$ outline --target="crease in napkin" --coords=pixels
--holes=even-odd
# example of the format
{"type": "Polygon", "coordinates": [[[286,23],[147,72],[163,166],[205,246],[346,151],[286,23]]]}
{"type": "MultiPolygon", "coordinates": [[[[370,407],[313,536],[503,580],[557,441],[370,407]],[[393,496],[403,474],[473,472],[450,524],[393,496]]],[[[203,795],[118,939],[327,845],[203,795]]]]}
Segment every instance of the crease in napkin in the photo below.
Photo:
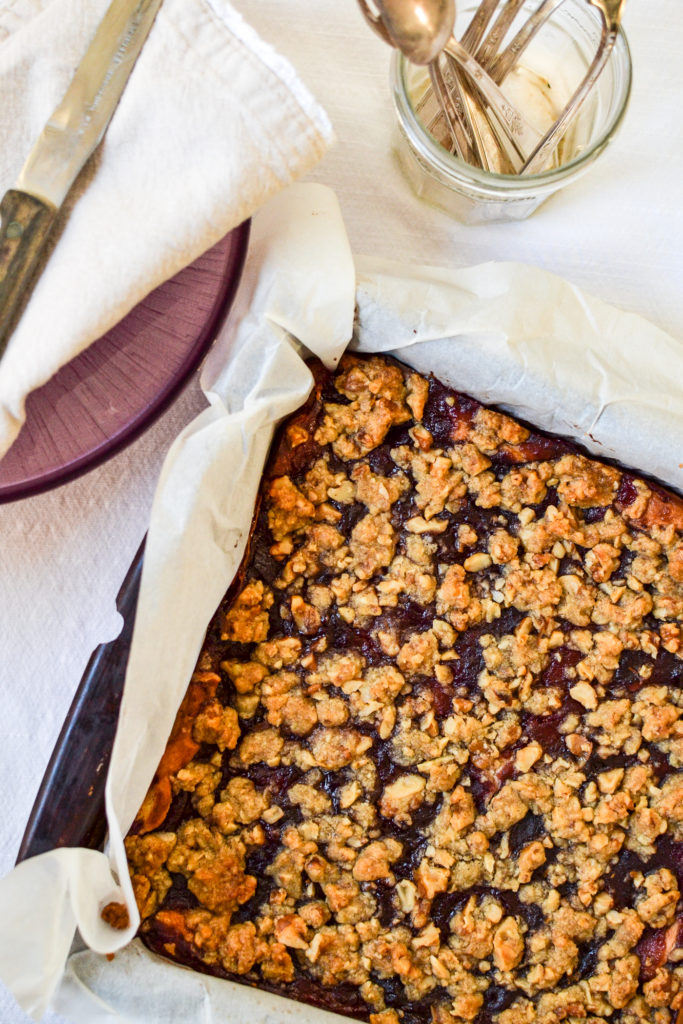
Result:
{"type": "Polygon", "coordinates": [[[254,219],[250,256],[231,317],[206,363],[201,381],[210,405],[178,436],[164,464],[152,510],[137,616],[120,718],[107,784],[108,854],[71,850],[42,854],[0,880],[0,976],[36,1020],[50,1004],[77,1024],[211,1024],[260,1024],[304,1018],[310,1024],[333,1024],[334,1018],[324,1011],[228,981],[205,976],[158,958],[133,937],[138,923],[122,842],[153,776],[204,637],[206,626],[239,565],[251,525],[254,500],[275,425],[304,401],[313,380],[303,359],[312,353],[334,367],[349,342],[356,350],[391,353],[423,372],[430,372],[482,400],[502,403],[535,424],[594,445],[681,488],[683,427],[677,392],[683,357],[675,341],[638,317],[622,314],[551,274],[516,264],[491,264],[460,270],[411,266],[365,258],[353,262],[338,205],[331,190],[319,185],[295,185],[271,201],[254,219]],[[99,919],[99,908],[110,899],[126,901],[132,918],[129,929],[116,933],[99,919]],[[76,923],[82,935],[61,972],[76,923]]]}
{"type": "MultiPolygon", "coordinates": [[[[327,116],[298,77],[293,67],[255,32],[226,0],[164,0],[102,143],[77,180],[55,230],[57,242],[0,363],[0,458],[22,428],[26,396],[123,318],[148,293],[189,264],[319,160],[335,137],[327,116]]],[[[108,0],[0,0],[0,195],[13,186],[30,149],[63,94],[108,5],[108,0]]]]}

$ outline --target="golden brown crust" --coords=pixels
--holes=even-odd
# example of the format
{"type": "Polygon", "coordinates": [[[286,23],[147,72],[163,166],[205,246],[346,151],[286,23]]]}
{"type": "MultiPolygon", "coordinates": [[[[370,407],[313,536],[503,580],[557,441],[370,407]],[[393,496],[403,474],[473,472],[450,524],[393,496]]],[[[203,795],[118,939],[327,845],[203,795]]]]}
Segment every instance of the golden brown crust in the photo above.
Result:
{"type": "Polygon", "coordinates": [[[170,806],[172,794],[171,778],[188,764],[199,748],[199,744],[192,738],[192,734],[196,717],[203,706],[215,693],[221,677],[215,673],[198,670],[194,673],[186,695],[178,712],[170,737],[156,773],[155,778],[135,821],[134,830],[137,834],[143,834],[159,827],[166,817],[170,806]]]}
{"type": "Polygon", "coordinates": [[[211,625],[196,674],[127,849],[147,944],[201,970],[239,978],[380,1024],[575,1024],[672,1024],[683,999],[681,887],[683,867],[683,501],[653,485],[584,455],[386,359],[349,356],[334,377],[317,370],[313,397],[284,427],[266,472],[249,549],[238,578],[211,625]]]}

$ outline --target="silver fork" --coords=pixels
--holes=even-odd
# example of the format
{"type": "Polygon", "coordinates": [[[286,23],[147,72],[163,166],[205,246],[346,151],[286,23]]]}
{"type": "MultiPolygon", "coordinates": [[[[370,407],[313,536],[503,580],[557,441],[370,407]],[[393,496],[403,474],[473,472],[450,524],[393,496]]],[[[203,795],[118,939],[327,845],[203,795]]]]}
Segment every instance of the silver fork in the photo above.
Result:
{"type": "Polygon", "coordinates": [[[491,128],[491,118],[487,117],[479,99],[468,80],[461,80],[448,54],[444,53],[435,63],[447,97],[454,98],[456,106],[462,113],[462,117],[476,164],[486,170],[502,173],[514,173],[520,168],[520,152],[515,149],[512,159],[509,152],[510,147],[504,145],[505,131],[499,129],[500,134],[494,133],[491,128]]]}
{"type": "Polygon", "coordinates": [[[489,70],[492,63],[499,51],[501,43],[519,11],[523,5],[524,0],[509,0],[504,5],[485,39],[478,48],[475,54],[476,59],[489,70]]]}
{"type": "MultiPolygon", "coordinates": [[[[463,43],[472,48],[477,47],[475,57],[489,72],[491,78],[500,85],[518,62],[533,38],[564,0],[543,0],[539,7],[527,20],[504,49],[496,55],[496,51],[522,5],[523,0],[506,0],[486,38],[482,40],[498,6],[498,0],[482,0],[463,37],[463,43]]],[[[583,80],[561,114],[518,171],[525,174],[536,173],[542,169],[576,117],[603,70],[618,37],[625,0],[587,0],[599,9],[603,18],[601,38],[596,54],[583,80]]]]}
{"type": "Polygon", "coordinates": [[[528,122],[523,116],[510,102],[501,91],[498,85],[466,48],[452,36],[443,49],[449,55],[468,77],[484,101],[495,114],[506,137],[523,162],[527,159],[529,154],[535,150],[541,139],[541,133],[528,122]]]}
{"type": "MultiPolygon", "coordinates": [[[[452,80],[465,109],[470,113],[478,162],[484,169],[502,172],[519,170],[519,151],[515,146],[511,152],[509,132],[497,122],[498,132],[493,129],[497,126],[490,124],[486,139],[482,135],[477,123],[477,114],[482,112],[481,104],[467,81],[461,81],[458,67],[452,55],[447,53],[445,59],[449,67],[452,80]],[[492,145],[496,148],[494,153],[490,153],[492,145]]],[[[486,31],[500,0],[483,0],[463,36],[461,41],[466,50],[474,54],[476,60],[488,71],[487,55],[494,55],[524,0],[507,0],[485,39],[486,31]]]]}
{"type": "Polygon", "coordinates": [[[539,30],[565,0],[543,0],[538,9],[531,15],[502,52],[489,61],[487,66],[492,78],[499,84],[503,82],[539,30]]]}
{"type": "Polygon", "coordinates": [[[603,22],[600,42],[595,56],[583,80],[558,119],[526,161],[520,173],[529,174],[542,170],[549,156],[556,147],[577,115],[604,68],[618,37],[624,8],[626,0],[587,0],[600,10],[603,22]]]}
{"type": "MultiPolygon", "coordinates": [[[[500,46],[525,0],[504,0],[501,8],[501,0],[482,0],[462,37],[461,44],[490,75],[495,84],[500,85],[524,51],[535,34],[562,0],[545,0],[517,33],[510,44],[503,52],[504,60],[500,63],[499,74],[494,72],[500,46]],[[493,26],[489,27],[497,12],[493,26]]],[[[479,165],[490,170],[498,157],[498,162],[515,173],[519,172],[526,161],[524,145],[531,145],[533,153],[538,147],[527,132],[520,140],[517,136],[518,123],[513,124],[498,113],[504,106],[498,93],[498,102],[491,104],[490,90],[485,100],[497,118],[489,120],[492,131],[488,133],[488,145],[480,136],[474,145],[479,165]],[[493,143],[496,153],[491,160],[488,151],[493,143]]],[[[463,65],[447,45],[446,59],[450,65],[452,88],[457,92],[460,101],[476,123],[476,112],[481,109],[481,102],[472,93],[471,82],[462,75],[463,65]]],[[[469,72],[472,77],[473,69],[470,64],[469,72]]]]}

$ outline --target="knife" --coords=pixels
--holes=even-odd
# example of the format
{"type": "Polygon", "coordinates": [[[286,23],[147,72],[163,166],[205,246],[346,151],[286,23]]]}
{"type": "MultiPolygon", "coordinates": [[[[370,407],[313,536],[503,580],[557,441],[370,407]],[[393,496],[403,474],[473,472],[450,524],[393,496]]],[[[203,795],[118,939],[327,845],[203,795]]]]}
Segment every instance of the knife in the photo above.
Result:
{"type": "Polygon", "coordinates": [[[0,203],[0,359],[40,272],[43,253],[57,214],[75,179],[104,135],[134,65],[163,0],[112,0],[110,5],[62,100],[43,129],[19,175],[16,186],[5,194],[0,203]]]}

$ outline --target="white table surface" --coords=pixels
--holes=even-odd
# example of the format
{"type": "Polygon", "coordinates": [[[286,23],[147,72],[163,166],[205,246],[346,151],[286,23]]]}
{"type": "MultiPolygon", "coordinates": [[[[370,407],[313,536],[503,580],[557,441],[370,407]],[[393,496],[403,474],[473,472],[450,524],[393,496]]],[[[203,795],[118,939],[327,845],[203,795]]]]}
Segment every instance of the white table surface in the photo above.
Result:
{"type": "MultiPolygon", "coordinates": [[[[683,130],[679,106],[683,90],[683,8],[679,0],[629,0],[625,23],[633,54],[635,73],[631,105],[620,135],[599,163],[587,176],[522,223],[465,227],[416,199],[402,176],[391,150],[393,116],[388,86],[389,50],[367,29],[353,0],[235,0],[235,5],[260,34],[289,59],[330,116],[339,140],[310,177],[333,187],[339,197],[354,251],[427,264],[461,266],[492,260],[518,260],[550,269],[623,309],[638,312],[683,341],[683,130]]],[[[154,487],[165,453],[178,431],[205,406],[195,377],[171,409],[143,437],[107,463],[75,481],[42,495],[0,507],[0,674],[3,711],[0,733],[0,876],[11,869],[35,793],[92,648],[114,637],[121,626],[114,598],[146,528],[154,487]]],[[[28,1019],[0,985],[0,1023],[27,1024],[28,1019]]],[[[48,1013],[48,1024],[63,1024],[63,1018],[48,1013]]]]}

